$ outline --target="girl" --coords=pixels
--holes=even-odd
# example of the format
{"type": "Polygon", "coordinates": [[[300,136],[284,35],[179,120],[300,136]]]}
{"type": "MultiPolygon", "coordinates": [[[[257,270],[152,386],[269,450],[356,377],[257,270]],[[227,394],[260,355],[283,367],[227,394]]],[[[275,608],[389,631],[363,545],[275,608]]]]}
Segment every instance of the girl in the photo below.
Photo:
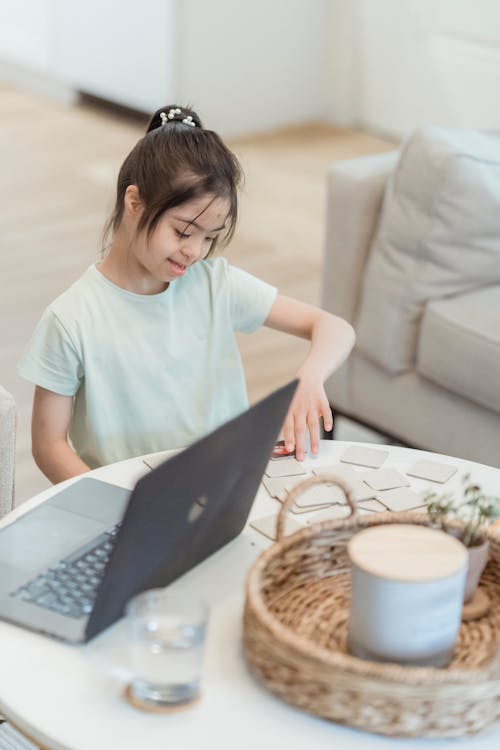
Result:
{"type": "Polygon", "coordinates": [[[318,452],[320,417],[329,431],[333,420],[322,382],[345,360],[354,344],[354,334],[350,324],[319,309],[276,293],[273,287],[211,255],[217,243],[230,241],[237,220],[237,192],[242,174],[237,159],[214,132],[204,129],[197,114],[191,109],[168,105],[153,115],[145,135],[126,157],[118,176],[116,203],[106,229],[111,241],[108,253],[45,310],[19,366],[19,373],[35,384],[32,424],[33,455],[37,464],[51,481],[58,482],[104,464],[142,454],[186,446],[248,407],[244,375],[235,337],[236,330],[249,333],[264,325],[311,340],[309,354],[297,374],[300,383],[284,424],[284,443],[303,460],[308,432],[312,453],[318,452]]]}

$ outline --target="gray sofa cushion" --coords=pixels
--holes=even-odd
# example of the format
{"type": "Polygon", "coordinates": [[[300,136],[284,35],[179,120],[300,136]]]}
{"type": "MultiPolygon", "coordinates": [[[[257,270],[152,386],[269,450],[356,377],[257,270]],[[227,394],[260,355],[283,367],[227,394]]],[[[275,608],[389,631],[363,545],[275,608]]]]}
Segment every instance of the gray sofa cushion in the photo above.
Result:
{"type": "Polygon", "coordinates": [[[500,286],[494,285],[465,294],[431,303],[426,309],[422,322],[418,352],[417,369],[419,373],[439,385],[476,403],[500,413],[500,286]]]}
{"type": "Polygon", "coordinates": [[[366,271],[357,326],[357,346],[368,357],[393,375],[409,371],[415,366],[420,321],[427,302],[458,294],[485,284],[500,283],[500,139],[474,131],[443,129],[429,127],[416,132],[403,149],[398,165],[387,186],[380,222],[366,271]]]}

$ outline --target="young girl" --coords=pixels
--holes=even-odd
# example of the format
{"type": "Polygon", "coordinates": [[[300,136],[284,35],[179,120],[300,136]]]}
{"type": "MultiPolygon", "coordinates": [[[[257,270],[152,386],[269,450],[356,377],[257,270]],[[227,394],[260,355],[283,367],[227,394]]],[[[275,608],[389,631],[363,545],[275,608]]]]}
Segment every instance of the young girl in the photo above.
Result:
{"type": "Polygon", "coordinates": [[[45,310],[19,366],[19,373],[35,384],[32,429],[33,456],[50,481],[59,482],[95,467],[137,455],[186,446],[248,407],[243,369],[234,332],[252,333],[262,325],[311,340],[310,352],[297,373],[300,382],[283,427],[285,443],[303,460],[308,432],[312,453],[318,451],[321,417],[326,430],[331,429],[332,417],[323,386],[324,379],[345,360],[353,346],[354,334],[350,324],[317,308],[278,294],[274,288],[219,258],[210,257],[218,242],[227,242],[234,232],[237,216],[237,192],[241,176],[239,162],[215,132],[204,129],[197,114],[191,109],[168,105],[153,115],[146,133],[127,156],[119,172],[115,207],[107,226],[112,238],[108,253],[45,310]]]}

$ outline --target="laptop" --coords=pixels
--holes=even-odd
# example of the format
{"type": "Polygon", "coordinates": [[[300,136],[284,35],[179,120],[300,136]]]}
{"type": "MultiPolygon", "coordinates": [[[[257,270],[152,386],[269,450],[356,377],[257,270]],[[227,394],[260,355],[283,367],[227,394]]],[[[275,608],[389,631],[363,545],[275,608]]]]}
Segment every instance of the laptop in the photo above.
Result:
{"type": "Polygon", "coordinates": [[[244,527],[265,469],[297,385],[296,379],[143,476],[131,491],[85,475],[0,531],[0,618],[54,638],[74,643],[87,642],[122,616],[128,600],[142,590],[165,586],[198,564],[237,536],[244,527]]]}

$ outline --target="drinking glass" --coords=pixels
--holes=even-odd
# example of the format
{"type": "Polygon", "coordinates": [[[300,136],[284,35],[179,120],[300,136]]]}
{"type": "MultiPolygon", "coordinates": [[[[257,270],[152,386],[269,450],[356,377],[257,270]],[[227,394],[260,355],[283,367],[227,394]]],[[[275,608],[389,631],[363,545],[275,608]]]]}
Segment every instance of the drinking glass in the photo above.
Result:
{"type": "Polygon", "coordinates": [[[137,595],[127,604],[127,616],[130,623],[132,640],[131,655],[133,676],[130,688],[132,697],[137,702],[159,707],[184,703],[194,700],[199,695],[205,634],[208,614],[207,606],[197,598],[179,593],[171,593],[163,589],[153,589],[137,595]]]}

